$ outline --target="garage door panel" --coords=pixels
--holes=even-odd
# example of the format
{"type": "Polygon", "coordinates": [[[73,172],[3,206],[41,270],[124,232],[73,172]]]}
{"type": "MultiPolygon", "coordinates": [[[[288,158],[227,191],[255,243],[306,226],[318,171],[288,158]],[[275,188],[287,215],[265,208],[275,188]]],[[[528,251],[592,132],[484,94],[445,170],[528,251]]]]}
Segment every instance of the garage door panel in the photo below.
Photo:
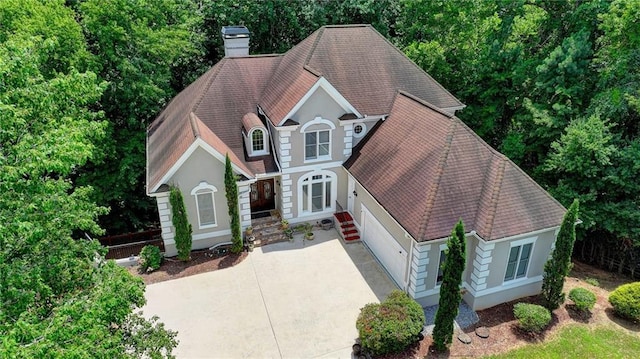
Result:
{"type": "Polygon", "coordinates": [[[363,205],[362,214],[363,240],[386,269],[397,284],[402,288],[405,284],[404,277],[406,266],[407,254],[404,250],[380,222],[363,205]]]}

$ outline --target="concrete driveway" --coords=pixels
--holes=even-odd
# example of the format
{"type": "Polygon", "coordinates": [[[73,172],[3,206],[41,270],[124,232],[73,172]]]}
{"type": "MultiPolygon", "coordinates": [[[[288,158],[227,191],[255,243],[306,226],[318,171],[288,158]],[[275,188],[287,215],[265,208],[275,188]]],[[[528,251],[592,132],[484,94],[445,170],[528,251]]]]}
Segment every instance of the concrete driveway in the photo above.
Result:
{"type": "Polygon", "coordinates": [[[241,263],[235,267],[147,286],[146,295],[148,303],[143,309],[146,316],[158,315],[168,328],[178,331],[179,345],[174,352],[177,358],[351,358],[351,346],[357,336],[355,322],[361,307],[368,303],[381,301],[396,287],[362,243],[344,245],[338,238],[338,232],[318,230],[314,241],[305,241],[298,234],[293,243],[278,243],[256,249],[241,263]]]}

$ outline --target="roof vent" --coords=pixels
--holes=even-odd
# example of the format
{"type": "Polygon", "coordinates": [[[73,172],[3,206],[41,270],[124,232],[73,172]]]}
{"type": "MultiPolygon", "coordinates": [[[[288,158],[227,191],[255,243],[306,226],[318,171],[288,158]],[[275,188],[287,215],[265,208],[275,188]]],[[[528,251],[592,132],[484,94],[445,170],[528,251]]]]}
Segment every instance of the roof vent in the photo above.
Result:
{"type": "Polygon", "coordinates": [[[249,56],[249,41],[250,37],[249,30],[244,26],[224,26],[221,31],[222,37],[224,41],[225,57],[232,57],[249,56]]]}

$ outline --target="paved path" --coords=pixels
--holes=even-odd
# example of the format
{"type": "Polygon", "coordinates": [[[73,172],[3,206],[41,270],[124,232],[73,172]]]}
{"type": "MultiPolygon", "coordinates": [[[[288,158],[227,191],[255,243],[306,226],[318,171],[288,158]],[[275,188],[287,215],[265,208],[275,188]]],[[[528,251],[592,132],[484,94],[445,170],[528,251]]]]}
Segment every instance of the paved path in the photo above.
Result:
{"type": "Polygon", "coordinates": [[[168,328],[178,330],[180,343],[174,354],[179,358],[351,358],[351,346],[357,336],[355,322],[360,308],[366,304],[384,299],[395,286],[361,243],[345,245],[337,238],[337,232],[318,230],[314,241],[305,241],[298,236],[293,243],[278,243],[256,249],[248,258],[235,267],[147,286],[146,296],[148,303],[143,309],[146,315],[158,315],[168,328]]]}

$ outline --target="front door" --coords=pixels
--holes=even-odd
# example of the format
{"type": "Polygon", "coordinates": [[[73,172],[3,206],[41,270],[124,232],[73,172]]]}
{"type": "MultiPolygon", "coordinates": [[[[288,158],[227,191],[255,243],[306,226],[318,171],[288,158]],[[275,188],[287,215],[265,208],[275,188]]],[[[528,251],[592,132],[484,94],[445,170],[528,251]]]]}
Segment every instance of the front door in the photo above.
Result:
{"type": "Polygon", "coordinates": [[[265,180],[260,180],[255,183],[251,184],[250,203],[252,213],[264,211],[271,210],[275,208],[274,183],[274,179],[267,179],[265,180]]]}

